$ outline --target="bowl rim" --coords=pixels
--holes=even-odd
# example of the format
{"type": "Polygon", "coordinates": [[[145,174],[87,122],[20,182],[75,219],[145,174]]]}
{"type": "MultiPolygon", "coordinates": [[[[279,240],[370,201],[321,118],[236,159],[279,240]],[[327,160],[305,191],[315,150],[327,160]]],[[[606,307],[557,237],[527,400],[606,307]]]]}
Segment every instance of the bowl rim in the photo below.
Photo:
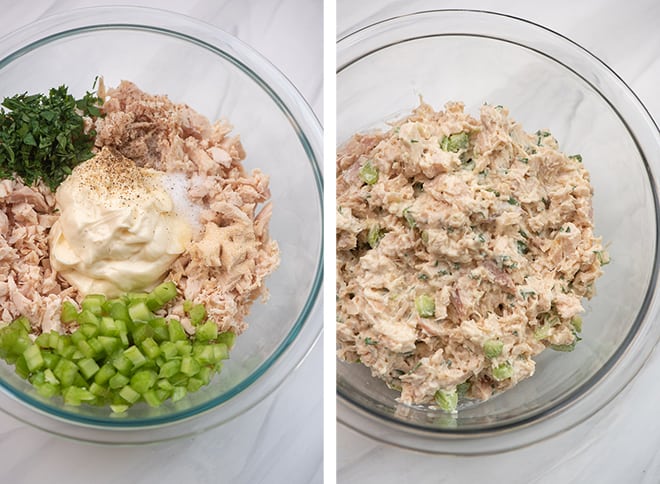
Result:
{"type": "MultiPolygon", "coordinates": [[[[0,38],[0,70],[25,54],[57,40],[91,32],[120,30],[132,30],[179,39],[213,53],[242,71],[266,93],[284,115],[297,136],[312,170],[321,219],[323,218],[323,178],[320,163],[322,156],[322,130],[320,122],[303,96],[285,75],[254,49],[234,36],[206,22],[172,11],[147,7],[123,6],[102,6],[78,8],[40,18],[0,38]]],[[[13,408],[8,409],[2,404],[2,410],[31,425],[35,425],[35,412],[48,418],[38,420],[37,427],[66,437],[79,438],[70,428],[57,425],[47,419],[57,420],[96,431],[92,438],[82,437],[83,440],[97,440],[107,443],[119,443],[116,436],[98,439],[99,429],[126,430],[140,430],[170,427],[176,424],[183,433],[177,433],[176,438],[202,431],[225,422],[249,410],[278,388],[301,363],[319,339],[322,329],[322,321],[311,317],[319,305],[323,276],[323,224],[319,223],[319,243],[314,272],[306,299],[289,332],[269,357],[265,360],[244,380],[224,394],[181,411],[175,411],[167,415],[134,419],[101,418],[82,415],[66,411],[65,407],[55,407],[29,396],[0,380],[0,400],[13,408]],[[219,415],[218,411],[232,402],[234,406],[240,396],[246,404],[232,410],[230,415],[219,415]],[[189,425],[192,419],[198,420],[203,415],[211,421],[201,425],[189,425]],[[17,408],[11,401],[26,404],[32,412],[17,408]],[[248,386],[250,398],[245,398],[248,386]]],[[[164,435],[161,440],[172,438],[164,435]]]]}
{"type": "Polygon", "coordinates": [[[343,390],[337,374],[337,421],[361,434],[378,441],[400,447],[429,453],[472,454],[488,454],[515,449],[557,434],[587,419],[600,410],[626,387],[642,368],[660,338],[660,332],[654,331],[652,345],[646,345],[632,370],[628,370],[624,383],[619,383],[594,405],[585,410],[585,401],[593,401],[598,389],[602,394],[604,383],[611,383],[613,373],[621,373],[621,361],[630,355],[632,343],[639,343],[642,330],[653,324],[651,314],[658,314],[655,294],[660,258],[660,209],[654,172],[647,157],[637,137],[621,113],[602,92],[603,88],[596,86],[581,73],[557,58],[538,48],[509,39],[502,31],[505,22],[514,23],[529,36],[531,32],[559,40],[563,51],[575,53],[595,64],[609,80],[622,87],[648,128],[656,142],[660,141],[658,125],[638,97],[619,75],[595,55],[568,37],[538,23],[508,14],[481,9],[459,9],[454,8],[412,11],[382,19],[348,31],[337,40],[337,75],[353,64],[370,55],[393,46],[427,37],[450,36],[484,37],[488,39],[502,41],[537,53],[569,70],[584,82],[607,103],[627,129],[639,152],[645,168],[653,198],[656,223],[653,267],[644,299],[628,334],[602,367],[575,390],[570,392],[549,408],[520,420],[514,420],[511,424],[469,429],[434,428],[408,423],[368,407],[343,390]],[[498,22],[499,37],[474,33],[482,27],[475,26],[467,33],[450,30],[428,33],[428,29],[418,36],[392,33],[405,22],[424,17],[438,17],[461,16],[465,19],[487,18],[492,23],[498,22]],[[387,29],[397,39],[383,43],[383,38],[375,39],[387,29]],[[364,41],[369,47],[356,48],[360,53],[345,52],[364,41]],[[575,412],[567,419],[568,409],[579,408],[581,413],[575,412]],[[560,420],[564,422],[558,429],[548,425],[560,420]],[[534,434],[535,429],[543,422],[543,433],[534,434]],[[496,441],[503,435],[507,435],[508,442],[496,441]]]}

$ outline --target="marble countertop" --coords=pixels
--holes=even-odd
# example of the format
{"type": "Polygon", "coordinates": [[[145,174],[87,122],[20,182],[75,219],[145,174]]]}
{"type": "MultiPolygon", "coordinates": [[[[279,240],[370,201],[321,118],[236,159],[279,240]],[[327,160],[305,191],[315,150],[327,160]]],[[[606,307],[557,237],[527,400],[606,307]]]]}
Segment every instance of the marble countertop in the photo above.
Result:
{"type": "MultiPolygon", "coordinates": [[[[381,484],[404,482],[427,483],[474,483],[483,482],[520,484],[623,483],[660,483],[660,421],[657,410],[660,404],[660,388],[657,384],[657,377],[660,373],[660,354],[656,350],[638,376],[618,397],[588,421],[558,436],[521,450],[485,457],[431,456],[399,449],[376,442],[340,425],[337,431],[337,481],[342,483],[381,484]]],[[[660,15],[660,3],[654,0],[627,2],[604,0],[597,2],[576,2],[564,0],[543,3],[514,0],[495,2],[470,0],[462,1],[427,1],[337,0],[338,35],[380,19],[408,11],[444,8],[462,8],[492,10],[525,18],[548,27],[574,40],[592,52],[617,72],[637,94],[656,121],[660,122],[660,97],[657,92],[660,75],[660,32],[656,26],[660,15]]]]}
{"type": "MultiPolygon", "coordinates": [[[[97,484],[124,482],[133,484],[160,483],[279,483],[304,484],[322,482],[323,449],[322,444],[322,346],[319,341],[304,362],[288,379],[281,388],[250,411],[229,423],[195,437],[157,445],[137,447],[107,447],[74,442],[47,434],[0,412],[0,482],[13,484],[47,482],[75,484],[93,482],[97,484]]],[[[233,34],[257,50],[279,68],[297,87],[322,120],[322,2],[303,0],[214,0],[191,0],[184,2],[173,0],[138,0],[129,2],[112,2],[173,10],[205,21],[233,34]]],[[[0,36],[43,16],[79,7],[109,4],[108,0],[36,0],[28,2],[11,2],[1,1],[0,36]]],[[[321,318],[320,310],[312,317],[321,318]]]]}

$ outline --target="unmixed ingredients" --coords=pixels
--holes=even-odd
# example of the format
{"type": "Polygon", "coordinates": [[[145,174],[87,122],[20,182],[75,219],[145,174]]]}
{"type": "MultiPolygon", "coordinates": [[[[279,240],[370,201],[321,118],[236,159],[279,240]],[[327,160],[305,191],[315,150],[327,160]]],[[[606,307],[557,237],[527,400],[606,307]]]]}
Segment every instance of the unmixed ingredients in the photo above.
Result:
{"type": "Polygon", "coordinates": [[[338,151],[337,164],[337,335],[339,358],[351,362],[361,362],[392,388],[401,392],[400,401],[407,404],[434,404],[453,412],[460,397],[484,400],[534,374],[534,356],[549,347],[559,351],[571,351],[580,339],[582,299],[594,296],[594,283],[609,258],[593,231],[592,188],[580,155],[569,156],[559,151],[557,141],[547,130],[528,135],[502,106],[483,105],[478,120],[464,112],[463,103],[450,103],[439,113],[423,102],[410,116],[396,123],[385,133],[357,134],[338,151]]]}

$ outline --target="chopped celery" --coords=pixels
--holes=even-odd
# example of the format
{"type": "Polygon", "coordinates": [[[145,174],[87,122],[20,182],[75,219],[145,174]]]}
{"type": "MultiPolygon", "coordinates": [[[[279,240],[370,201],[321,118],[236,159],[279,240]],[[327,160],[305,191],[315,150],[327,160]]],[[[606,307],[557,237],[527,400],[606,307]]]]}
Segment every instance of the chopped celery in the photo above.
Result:
{"type": "Polygon", "coordinates": [[[136,368],[143,365],[147,361],[144,355],[140,351],[137,346],[133,345],[123,351],[124,356],[130,361],[132,365],[136,368]]]}
{"type": "Polygon", "coordinates": [[[468,133],[462,132],[447,136],[449,137],[445,136],[440,142],[440,146],[443,151],[456,152],[462,149],[467,149],[469,145],[469,137],[468,133]]]}
{"type": "Polygon", "coordinates": [[[205,342],[216,339],[217,338],[218,332],[217,325],[212,321],[208,321],[201,326],[197,328],[195,335],[195,340],[205,342]]]}
{"type": "Polygon", "coordinates": [[[119,391],[119,395],[127,402],[132,404],[136,402],[140,399],[140,394],[130,386],[126,385],[119,391]]]}
{"type": "Polygon", "coordinates": [[[373,250],[377,247],[381,240],[384,236],[384,234],[381,230],[379,224],[375,224],[370,227],[368,232],[367,239],[369,245],[373,250]]]}
{"type": "Polygon", "coordinates": [[[448,391],[440,389],[435,392],[434,398],[436,402],[440,407],[443,410],[451,413],[456,411],[458,400],[458,394],[456,390],[448,391]]]}
{"type": "Polygon", "coordinates": [[[156,382],[158,377],[156,373],[150,370],[142,370],[135,373],[131,378],[130,382],[130,386],[138,393],[143,394],[153,386],[156,382]]]}
{"type": "Polygon", "coordinates": [[[207,314],[204,305],[198,304],[192,307],[189,312],[189,316],[193,324],[196,325],[200,324],[206,317],[207,314]]]}
{"type": "Polygon", "coordinates": [[[134,321],[139,321],[146,322],[153,318],[152,314],[144,301],[132,303],[128,308],[128,312],[131,320],[134,321]]]}
{"type": "Polygon", "coordinates": [[[180,322],[175,319],[170,319],[168,326],[170,341],[176,342],[177,341],[186,341],[188,338],[180,322]]]}
{"type": "Polygon", "coordinates": [[[143,401],[155,408],[168,399],[176,401],[208,384],[215,373],[222,369],[222,361],[228,358],[228,351],[234,344],[236,336],[231,332],[218,333],[216,322],[207,319],[206,307],[187,302],[183,308],[197,328],[196,334],[188,336],[179,320],[155,317],[151,311],[160,309],[177,296],[176,286],[171,282],[165,282],[149,293],[130,293],[120,298],[108,300],[102,295],[89,295],[82,300],[80,312],[70,300],[62,304],[60,318],[64,323],[77,322],[77,329],[67,335],[53,331],[38,335],[33,341],[30,336],[31,326],[28,319],[21,317],[0,329],[0,356],[15,367],[17,374],[29,381],[40,395],[47,398],[61,395],[68,406],[84,404],[109,405],[114,413],[123,413],[133,404],[143,401]]]}
{"type": "Polygon", "coordinates": [[[97,363],[91,358],[85,358],[77,362],[77,364],[82,375],[87,379],[89,379],[95,375],[100,369],[97,363]]]}
{"type": "Polygon", "coordinates": [[[362,181],[369,185],[372,185],[378,182],[379,174],[377,168],[373,166],[371,160],[369,160],[363,164],[359,171],[359,175],[362,181]]]}
{"type": "Polygon", "coordinates": [[[504,380],[510,378],[513,374],[513,368],[512,364],[508,361],[500,364],[492,369],[492,374],[494,378],[498,381],[504,380]]]}
{"type": "Polygon", "coordinates": [[[415,307],[420,317],[425,318],[431,318],[435,316],[435,302],[433,297],[426,294],[422,294],[415,299],[415,307]]]}
{"type": "Polygon", "coordinates": [[[68,301],[64,301],[62,305],[60,318],[61,322],[66,323],[72,322],[77,320],[78,314],[78,310],[72,302],[68,301]]]}
{"type": "Polygon", "coordinates": [[[168,281],[161,284],[154,289],[151,294],[159,303],[161,307],[175,298],[177,294],[177,289],[175,284],[171,281],[168,281]]]}
{"type": "Polygon", "coordinates": [[[23,357],[25,358],[26,364],[30,372],[33,372],[42,368],[45,366],[45,363],[38,345],[34,344],[26,349],[23,353],[23,357]]]}
{"type": "Polygon", "coordinates": [[[501,355],[503,348],[503,343],[498,340],[487,340],[483,346],[484,353],[486,357],[490,359],[495,358],[501,355]]]}
{"type": "Polygon", "coordinates": [[[235,333],[231,332],[223,332],[218,335],[216,342],[218,343],[222,343],[226,345],[228,349],[231,349],[234,345],[236,337],[235,333]]]}

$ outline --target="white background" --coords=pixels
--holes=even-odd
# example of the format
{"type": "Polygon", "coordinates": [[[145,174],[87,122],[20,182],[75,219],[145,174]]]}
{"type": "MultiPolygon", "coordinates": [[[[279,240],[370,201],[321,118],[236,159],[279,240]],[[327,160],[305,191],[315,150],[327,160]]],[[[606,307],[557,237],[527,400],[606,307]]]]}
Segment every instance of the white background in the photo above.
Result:
{"type": "MultiPolygon", "coordinates": [[[[660,484],[660,356],[656,350],[643,370],[629,387],[603,410],[583,424],[557,437],[521,450],[493,456],[466,458],[424,455],[377,443],[341,426],[337,430],[337,481],[343,484],[440,483],[577,484],[589,483],[610,484],[660,484]]],[[[660,121],[660,5],[657,0],[625,1],[618,0],[584,1],[557,0],[538,2],[520,0],[482,1],[430,1],[337,0],[338,34],[403,12],[442,8],[465,8],[491,10],[524,18],[546,26],[574,40],[592,52],[617,72],[637,94],[656,120],[660,121]]]]}
{"type": "MultiPolygon", "coordinates": [[[[318,342],[301,367],[296,370],[278,391],[252,410],[230,423],[194,438],[146,447],[113,448],[72,442],[32,428],[0,412],[0,484],[42,483],[65,484],[90,483],[162,484],[249,483],[283,483],[300,484],[322,482],[322,346],[318,342]]],[[[322,0],[159,0],[126,2],[66,0],[0,0],[0,37],[42,16],[79,7],[112,3],[148,6],[173,10],[208,22],[240,38],[274,63],[297,87],[312,106],[318,117],[322,118],[322,0]]]]}

